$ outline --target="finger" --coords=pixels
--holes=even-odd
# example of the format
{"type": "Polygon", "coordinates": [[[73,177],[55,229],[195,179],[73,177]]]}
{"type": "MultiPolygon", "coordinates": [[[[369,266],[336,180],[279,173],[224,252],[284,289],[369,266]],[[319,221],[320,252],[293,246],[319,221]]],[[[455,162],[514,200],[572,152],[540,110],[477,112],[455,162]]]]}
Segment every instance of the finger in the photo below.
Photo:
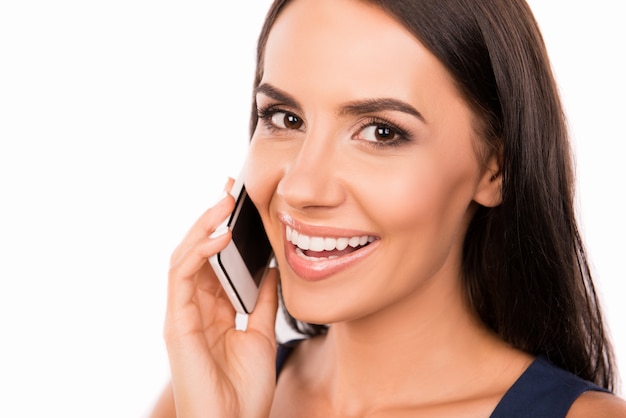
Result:
{"type": "Polygon", "coordinates": [[[235,202],[233,197],[228,194],[224,194],[217,203],[202,214],[190,229],[182,241],[174,251],[170,260],[171,263],[176,263],[178,259],[192,247],[205,238],[215,232],[216,228],[225,221],[234,209],[235,202]]]}
{"type": "Polygon", "coordinates": [[[224,234],[216,237],[206,238],[202,241],[198,243],[171,265],[169,275],[167,309],[171,312],[175,312],[191,302],[193,299],[197,286],[196,279],[198,273],[208,262],[208,258],[225,248],[232,237],[230,230],[225,230],[224,234]]]}
{"type": "Polygon", "coordinates": [[[230,193],[235,182],[235,179],[228,177],[224,187],[224,190],[230,193]]]}
{"type": "Polygon", "coordinates": [[[248,317],[248,331],[257,331],[265,336],[273,342],[275,341],[275,324],[278,307],[278,302],[277,285],[279,273],[277,268],[269,268],[263,280],[261,287],[258,301],[254,310],[248,317]]]}
{"type": "Polygon", "coordinates": [[[231,214],[234,209],[234,198],[230,193],[234,184],[235,180],[228,177],[224,187],[223,192],[212,207],[207,210],[194,224],[172,254],[170,261],[172,263],[184,252],[186,251],[199,240],[213,233],[218,226],[225,221],[227,217],[231,214]]]}

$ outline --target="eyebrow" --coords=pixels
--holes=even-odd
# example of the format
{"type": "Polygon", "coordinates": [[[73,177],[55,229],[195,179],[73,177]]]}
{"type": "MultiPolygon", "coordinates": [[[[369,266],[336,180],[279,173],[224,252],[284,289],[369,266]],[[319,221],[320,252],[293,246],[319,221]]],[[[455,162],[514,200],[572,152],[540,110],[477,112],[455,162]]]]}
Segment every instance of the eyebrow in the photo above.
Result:
{"type": "Polygon", "coordinates": [[[263,94],[277,101],[282,103],[287,106],[296,109],[301,109],[301,107],[297,100],[287,93],[267,83],[264,83],[255,88],[255,95],[263,94]]]}
{"type": "MultiPolygon", "coordinates": [[[[400,100],[392,98],[374,98],[348,102],[340,107],[339,116],[352,115],[359,115],[384,111],[397,111],[409,114],[426,123],[426,121],[422,114],[409,104],[400,100]]],[[[301,109],[300,103],[287,93],[267,83],[263,83],[255,89],[255,94],[263,94],[290,107],[297,109],[301,109]]]]}
{"type": "Polygon", "coordinates": [[[376,98],[372,99],[359,100],[351,102],[341,107],[340,115],[356,115],[386,111],[397,111],[409,114],[417,118],[423,122],[426,122],[422,114],[409,104],[400,100],[392,98],[376,98]]]}

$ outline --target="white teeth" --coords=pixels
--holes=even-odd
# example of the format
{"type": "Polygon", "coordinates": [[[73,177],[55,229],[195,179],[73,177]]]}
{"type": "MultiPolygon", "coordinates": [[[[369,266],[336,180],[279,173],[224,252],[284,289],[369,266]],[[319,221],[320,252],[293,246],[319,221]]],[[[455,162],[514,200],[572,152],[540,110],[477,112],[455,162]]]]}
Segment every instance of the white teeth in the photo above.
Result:
{"type": "Polygon", "coordinates": [[[340,251],[346,249],[349,243],[349,239],[347,238],[339,238],[337,239],[336,240],[336,249],[340,251]]]}
{"type": "Polygon", "coordinates": [[[296,231],[291,228],[287,226],[286,229],[286,239],[291,242],[297,242],[297,235],[298,235],[297,231],[296,231]]]}
{"type": "Polygon", "coordinates": [[[333,250],[336,248],[337,240],[334,238],[325,238],[324,241],[324,250],[328,251],[333,250]]]}
{"type": "Polygon", "coordinates": [[[300,234],[298,237],[296,246],[297,245],[300,249],[304,250],[308,250],[309,248],[310,239],[308,236],[300,234]]]}
{"type": "Polygon", "coordinates": [[[330,260],[338,258],[338,256],[320,257],[308,256],[303,253],[303,252],[300,248],[296,248],[296,253],[302,258],[314,261],[326,260],[330,260]]]}
{"type": "Polygon", "coordinates": [[[311,237],[309,245],[309,249],[313,251],[319,252],[324,250],[325,243],[325,239],[320,237],[311,237]]]}
{"type": "Polygon", "coordinates": [[[301,250],[309,250],[317,252],[337,250],[341,251],[345,249],[349,246],[355,248],[359,246],[363,246],[376,240],[376,237],[366,235],[362,236],[344,237],[335,238],[333,237],[312,237],[299,233],[288,226],[286,228],[286,239],[290,242],[295,245],[301,250]]]}

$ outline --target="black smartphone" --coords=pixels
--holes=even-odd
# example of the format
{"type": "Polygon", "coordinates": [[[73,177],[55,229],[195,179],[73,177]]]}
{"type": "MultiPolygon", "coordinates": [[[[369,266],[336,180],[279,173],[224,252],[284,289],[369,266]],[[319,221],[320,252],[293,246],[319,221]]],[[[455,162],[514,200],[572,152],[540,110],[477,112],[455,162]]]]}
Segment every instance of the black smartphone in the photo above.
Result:
{"type": "Polygon", "coordinates": [[[236,200],[236,205],[232,214],[224,223],[232,232],[232,239],[224,250],[209,258],[210,263],[227,294],[233,306],[237,312],[247,314],[252,312],[256,304],[261,283],[273,257],[273,252],[258,211],[246,192],[242,179],[238,179],[231,191],[236,200]]]}

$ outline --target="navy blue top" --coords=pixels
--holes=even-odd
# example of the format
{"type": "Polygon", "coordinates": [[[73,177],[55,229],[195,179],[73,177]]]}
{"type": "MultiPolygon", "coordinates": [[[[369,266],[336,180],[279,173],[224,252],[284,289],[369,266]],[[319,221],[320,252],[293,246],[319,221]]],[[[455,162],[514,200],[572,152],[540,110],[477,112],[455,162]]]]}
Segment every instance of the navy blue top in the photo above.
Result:
{"type": "MultiPolygon", "coordinates": [[[[564,418],[574,401],[583,393],[590,390],[608,392],[607,390],[580,378],[569,372],[559,368],[550,362],[547,358],[541,356],[536,358],[505,394],[491,414],[491,418],[564,418]]],[[[276,361],[277,379],[285,362],[300,340],[279,344],[276,361]]]]}

